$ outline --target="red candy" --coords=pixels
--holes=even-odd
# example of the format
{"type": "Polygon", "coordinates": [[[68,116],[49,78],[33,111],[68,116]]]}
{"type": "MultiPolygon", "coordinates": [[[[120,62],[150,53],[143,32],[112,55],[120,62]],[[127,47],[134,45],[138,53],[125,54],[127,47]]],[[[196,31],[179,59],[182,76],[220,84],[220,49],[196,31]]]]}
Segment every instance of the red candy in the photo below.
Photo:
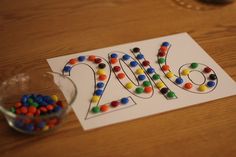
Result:
{"type": "Polygon", "coordinates": [[[159,51],[158,56],[163,57],[167,54],[164,52],[160,52],[159,51]]]}
{"type": "Polygon", "coordinates": [[[146,66],[150,65],[150,62],[146,60],[142,62],[143,67],[144,66],[146,66]]]}
{"type": "Polygon", "coordinates": [[[48,122],[49,125],[56,125],[58,123],[58,119],[56,118],[51,118],[48,122]]]}
{"type": "Polygon", "coordinates": [[[118,66],[116,66],[112,69],[116,72],[118,72],[122,69],[118,66]]]}
{"type": "Polygon", "coordinates": [[[41,112],[40,113],[40,109],[37,109],[35,115],[38,116],[39,116],[41,112]]]}
{"type": "Polygon", "coordinates": [[[93,61],[97,64],[98,64],[102,62],[102,59],[98,58],[97,58],[93,61]]]}
{"type": "Polygon", "coordinates": [[[64,106],[62,102],[63,101],[57,101],[56,104],[63,108],[64,106]]]}
{"type": "Polygon", "coordinates": [[[29,112],[29,113],[26,114],[26,116],[33,117],[34,114],[29,112]]]}
{"type": "Polygon", "coordinates": [[[117,107],[119,104],[119,102],[117,101],[112,101],[110,105],[113,107],[117,107]]]}
{"type": "Polygon", "coordinates": [[[206,73],[209,73],[213,70],[211,68],[207,67],[205,68],[204,69],[205,74],[206,73]]]}
{"type": "Polygon", "coordinates": [[[28,112],[28,108],[24,106],[20,108],[20,112],[24,114],[26,114],[28,112]]]}
{"type": "Polygon", "coordinates": [[[16,114],[21,114],[21,111],[19,107],[17,110],[16,108],[16,114]]]}

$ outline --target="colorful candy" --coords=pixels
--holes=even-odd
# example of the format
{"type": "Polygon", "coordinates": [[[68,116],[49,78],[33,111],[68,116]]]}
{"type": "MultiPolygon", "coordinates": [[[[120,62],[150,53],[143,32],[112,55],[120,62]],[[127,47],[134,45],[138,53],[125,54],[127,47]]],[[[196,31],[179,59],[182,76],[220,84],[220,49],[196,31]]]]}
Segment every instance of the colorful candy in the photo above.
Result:
{"type": "Polygon", "coordinates": [[[166,59],[165,61],[165,58],[159,58],[158,61],[159,64],[161,64],[165,63],[166,59]]]}
{"type": "Polygon", "coordinates": [[[156,80],[160,79],[160,75],[159,74],[155,74],[151,77],[155,80],[156,80]]]}
{"type": "Polygon", "coordinates": [[[107,66],[103,63],[100,63],[98,66],[99,69],[103,69],[107,66]]]}
{"type": "Polygon", "coordinates": [[[45,131],[49,129],[54,128],[58,123],[59,125],[59,116],[58,114],[64,107],[63,103],[60,101],[57,95],[47,96],[49,95],[42,95],[38,94],[38,95],[34,94],[31,94],[27,95],[23,95],[20,100],[20,101],[15,103],[9,110],[13,113],[21,116],[17,116],[14,122],[14,126],[21,130],[25,132],[32,133],[39,131],[45,131]],[[58,113],[54,115],[51,115],[55,113],[58,113]],[[44,117],[48,115],[50,117],[44,117]]]}
{"type": "Polygon", "coordinates": [[[128,90],[129,89],[133,88],[133,86],[134,86],[132,82],[128,82],[125,86],[128,90]]]}
{"type": "Polygon", "coordinates": [[[141,87],[137,87],[135,90],[136,93],[139,94],[143,93],[144,91],[145,90],[141,87]]]}
{"type": "Polygon", "coordinates": [[[140,52],[140,48],[136,47],[134,48],[133,49],[134,54],[135,53],[140,52]]]}
{"type": "Polygon", "coordinates": [[[193,69],[196,69],[198,67],[198,63],[191,63],[190,67],[193,69]]]}

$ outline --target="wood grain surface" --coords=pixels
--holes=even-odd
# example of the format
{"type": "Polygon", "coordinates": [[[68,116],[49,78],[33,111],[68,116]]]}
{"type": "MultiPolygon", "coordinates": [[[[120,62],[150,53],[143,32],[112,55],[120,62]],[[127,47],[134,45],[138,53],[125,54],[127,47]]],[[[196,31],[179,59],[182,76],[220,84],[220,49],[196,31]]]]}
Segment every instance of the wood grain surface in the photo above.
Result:
{"type": "MultiPolygon", "coordinates": [[[[48,58],[130,42],[183,32],[188,32],[233,79],[236,80],[236,3],[224,5],[209,6],[192,0],[186,1],[174,0],[61,0],[0,0],[0,81],[18,72],[39,70],[46,71],[50,70],[46,60],[48,58]]],[[[169,157],[173,156],[188,157],[231,157],[236,156],[236,96],[222,99],[187,108],[109,126],[84,132],[74,113],[70,112],[67,118],[60,128],[51,133],[37,136],[30,136],[19,133],[9,128],[2,114],[0,117],[0,157],[52,156],[93,157],[114,157],[147,156],[169,157]]]]}

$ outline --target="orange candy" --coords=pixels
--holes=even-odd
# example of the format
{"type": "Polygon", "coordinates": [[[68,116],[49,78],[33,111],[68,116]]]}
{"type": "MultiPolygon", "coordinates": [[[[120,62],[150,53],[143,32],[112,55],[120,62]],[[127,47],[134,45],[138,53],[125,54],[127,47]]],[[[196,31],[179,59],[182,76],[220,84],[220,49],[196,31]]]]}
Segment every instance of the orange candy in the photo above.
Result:
{"type": "Polygon", "coordinates": [[[40,111],[46,113],[47,112],[47,108],[45,107],[40,107],[40,111]]]}
{"type": "Polygon", "coordinates": [[[161,46],[160,50],[161,52],[165,52],[167,49],[167,47],[165,46],[161,46]]]}
{"type": "Polygon", "coordinates": [[[108,110],[110,108],[106,105],[102,105],[100,108],[100,111],[104,112],[108,110]]]}
{"type": "Polygon", "coordinates": [[[54,125],[58,123],[60,121],[56,118],[52,118],[48,121],[48,125],[52,124],[51,125],[53,124],[54,125]]]}
{"type": "Polygon", "coordinates": [[[111,64],[113,64],[117,63],[118,59],[117,61],[117,58],[111,58],[110,61],[111,64]]]}
{"type": "Polygon", "coordinates": [[[20,108],[20,112],[24,114],[26,114],[28,112],[28,108],[24,106],[20,108]]]}
{"type": "Polygon", "coordinates": [[[33,117],[33,114],[29,112],[26,114],[26,116],[31,117],[33,117]]]}
{"type": "Polygon", "coordinates": [[[192,88],[192,84],[190,83],[186,83],[184,86],[184,88],[189,89],[191,89],[192,88]]]}
{"type": "Polygon", "coordinates": [[[125,74],[124,73],[120,73],[116,76],[120,79],[121,79],[125,78],[125,74]]]}
{"type": "Polygon", "coordinates": [[[16,108],[18,108],[22,106],[22,103],[21,102],[17,102],[15,105],[16,108]]]}
{"type": "Polygon", "coordinates": [[[54,109],[53,105],[47,105],[47,109],[50,111],[54,109]]]}
{"type": "Polygon", "coordinates": [[[70,59],[69,63],[72,65],[77,63],[77,59],[70,59]]]}
{"type": "Polygon", "coordinates": [[[32,114],[35,114],[37,110],[36,107],[32,106],[31,105],[28,109],[28,112],[32,114]]]}
{"type": "Polygon", "coordinates": [[[89,62],[90,61],[95,61],[96,57],[97,56],[91,55],[88,57],[89,62]]]}
{"type": "Polygon", "coordinates": [[[163,65],[162,68],[163,71],[167,71],[171,68],[167,65],[163,65]]]}
{"type": "Polygon", "coordinates": [[[145,94],[146,93],[151,93],[152,91],[152,87],[150,86],[146,87],[144,89],[145,94]]]}
{"type": "Polygon", "coordinates": [[[103,81],[107,79],[107,76],[102,74],[103,75],[99,75],[98,79],[101,81],[103,81]]]}

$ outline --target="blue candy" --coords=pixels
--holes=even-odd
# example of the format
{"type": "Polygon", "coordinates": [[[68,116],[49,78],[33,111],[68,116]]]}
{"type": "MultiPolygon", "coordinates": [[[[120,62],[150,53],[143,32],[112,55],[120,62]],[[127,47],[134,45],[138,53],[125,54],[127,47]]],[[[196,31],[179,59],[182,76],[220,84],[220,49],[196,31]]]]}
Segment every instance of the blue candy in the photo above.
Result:
{"type": "Polygon", "coordinates": [[[46,124],[44,121],[40,121],[37,125],[38,128],[44,128],[46,124]]]}
{"type": "Polygon", "coordinates": [[[43,101],[44,101],[49,104],[53,104],[54,102],[50,96],[43,96],[43,101]]]}
{"type": "Polygon", "coordinates": [[[141,81],[146,79],[146,76],[144,75],[140,75],[139,74],[138,79],[141,81]]]}
{"type": "Polygon", "coordinates": [[[97,96],[101,96],[103,94],[103,90],[102,90],[99,89],[95,91],[95,93],[97,96]]]}
{"type": "Polygon", "coordinates": [[[179,77],[175,80],[176,84],[182,84],[183,83],[183,79],[179,77]]]}
{"type": "Polygon", "coordinates": [[[54,108],[54,112],[58,112],[63,109],[62,108],[61,106],[57,106],[54,108]]]}
{"type": "Polygon", "coordinates": [[[207,86],[210,87],[214,87],[215,86],[215,82],[211,81],[209,81],[208,83],[207,81],[207,86]]]}
{"type": "Polygon", "coordinates": [[[168,42],[164,42],[163,41],[162,46],[169,46],[169,43],[168,42]]]}
{"type": "Polygon", "coordinates": [[[119,56],[115,53],[113,53],[112,55],[111,53],[111,58],[117,58],[119,56]]]}
{"type": "Polygon", "coordinates": [[[121,101],[122,104],[127,104],[129,101],[129,99],[127,98],[122,98],[121,101]]]}
{"type": "Polygon", "coordinates": [[[150,75],[151,74],[155,72],[155,69],[153,68],[148,68],[147,71],[150,75]]]}
{"type": "Polygon", "coordinates": [[[83,62],[86,58],[85,56],[79,56],[78,59],[79,62],[83,62]]]}
{"type": "Polygon", "coordinates": [[[103,88],[104,87],[104,83],[102,82],[98,82],[97,84],[97,88],[103,88]]]}
{"type": "Polygon", "coordinates": [[[28,96],[27,95],[23,95],[21,99],[21,102],[24,104],[26,104],[28,100],[28,96]]]}
{"type": "Polygon", "coordinates": [[[65,72],[70,72],[71,68],[70,66],[65,66],[63,70],[65,72]]]}
{"type": "Polygon", "coordinates": [[[122,60],[129,60],[130,58],[130,56],[126,54],[125,55],[124,54],[122,58],[124,59],[122,60]]]}
{"type": "Polygon", "coordinates": [[[34,124],[27,124],[25,127],[26,130],[29,131],[33,131],[34,129],[34,124]]]}
{"type": "Polygon", "coordinates": [[[135,57],[138,59],[139,59],[139,60],[144,58],[144,55],[143,54],[139,54],[135,57]]]}
{"type": "Polygon", "coordinates": [[[139,64],[135,61],[131,61],[130,64],[131,67],[135,67],[139,64]]]}
{"type": "Polygon", "coordinates": [[[19,119],[15,121],[14,124],[16,127],[21,128],[25,125],[24,124],[23,120],[19,120],[19,119]]]}

